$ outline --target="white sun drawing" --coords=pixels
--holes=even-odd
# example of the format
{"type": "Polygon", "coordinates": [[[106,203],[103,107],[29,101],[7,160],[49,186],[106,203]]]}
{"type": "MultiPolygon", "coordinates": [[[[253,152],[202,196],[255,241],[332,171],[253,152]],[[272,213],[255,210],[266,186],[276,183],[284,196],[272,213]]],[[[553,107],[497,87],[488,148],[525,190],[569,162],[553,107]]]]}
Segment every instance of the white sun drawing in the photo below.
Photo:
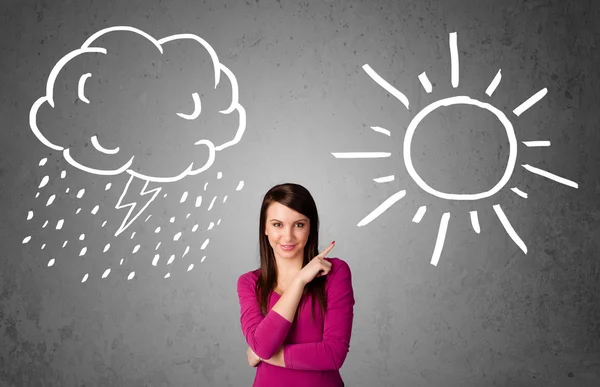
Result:
{"type": "MultiPolygon", "coordinates": [[[[517,157],[517,138],[513,127],[508,117],[500,110],[488,103],[466,96],[460,95],[435,101],[416,114],[406,129],[403,145],[403,157],[405,166],[409,175],[422,190],[436,197],[448,200],[466,200],[473,201],[493,196],[507,185],[516,165],[517,157]],[[509,155],[506,169],[500,181],[490,190],[474,194],[456,194],[441,192],[431,187],[419,176],[414,167],[411,157],[411,145],[413,137],[419,124],[427,115],[440,107],[454,105],[472,105],[486,110],[494,114],[503,125],[507,134],[509,145],[509,155]]],[[[400,190],[388,198],[360,221],[356,226],[361,227],[370,223],[406,195],[406,190],[400,190]]],[[[372,79],[409,109],[409,101],[407,97],[375,72],[369,65],[365,64],[362,68],[372,79]]],[[[450,217],[450,212],[444,212],[441,217],[436,242],[430,263],[437,267],[444,243],[450,217]]],[[[451,83],[454,89],[459,86],[459,63],[457,41],[457,33],[453,32],[449,34],[449,40],[451,64],[451,83]]],[[[513,228],[499,204],[492,207],[507,233],[518,247],[527,255],[527,248],[525,244],[513,228]]],[[[522,164],[523,168],[530,172],[574,188],[578,188],[578,184],[572,181],[527,164],[522,164]]],[[[360,158],[381,158],[390,157],[392,153],[384,152],[332,152],[333,156],[337,158],[353,159],[360,158]]],[[[543,98],[547,93],[547,89],[543,88],[515,108],[512,113],[517,117],[543,98]]],[[[490,98],[501,80],[501,70],[499,70],[485,92],[490,98]]],[[[424,71],[417,77],[427,93],[432,93],[433,87],[424,71]]],[[[470,211],[470,219],[474,231],[479,234],[480,228],[477,211],[470,211]]],[[[411,220],[415,223],[419,223],[427,210],[426,206],[420,206],[411,220]]],[[[528,147],[545,147],[550,146],[550,141],[522,141],[528,147]]],[[[395,180],[394,175],[372,179],[378,183],[385,183],[395,180]]],[[[390,130],[373,125],[371,129],[384,135],[391,136],[390,130]]],[[[520,197],[527,198],[527,194],[516,187],[510,189],[520,197]]]]}

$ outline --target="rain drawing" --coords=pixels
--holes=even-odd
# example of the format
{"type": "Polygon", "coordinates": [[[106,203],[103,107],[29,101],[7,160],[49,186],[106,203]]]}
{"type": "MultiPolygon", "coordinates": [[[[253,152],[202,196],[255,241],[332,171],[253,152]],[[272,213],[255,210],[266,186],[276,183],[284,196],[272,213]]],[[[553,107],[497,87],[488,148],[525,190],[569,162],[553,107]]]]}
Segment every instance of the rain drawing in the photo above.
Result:
{"type": "MultiPolygon", "coordinates": [[[[43,223],[42,228],[60,230],[68,224],[70,218],[85,211],[97,217],[110,207],[120,212],[118,223],[113,225],[115,240],[136,222],[148,222],[153,215],[149,206],[158,198],[165,199],[167,194],[160,195],[165,185],[207,172],[213,166],[217,153],[238,144],[246,129],[246,112],[238,100],[238,84],[235,76],[219,59],[214,49],[204,39],[192,34],[180,34],[157,39],[138,29],[126,26],[117,26],[100,30],[89,37],[82,46],[64,55],[49,72],[44,95],[33,103],[29,116],[30,129],[41,143],[61,156],[73,168],[108,182],[94,188],[94,192],[118,190],[118,199],[110,203],[95,203],[91,209],[78,208],[71,214],[62,214],[43,223]],[[124,41],[133,42],[133,47],[148,55],[130,55],[122,46],[124,41]]],[[[226,203],[227,195],[221,198],[207,194],[207,181],[202,192],[195,188],[185,190],[177,200],[182,207],[186,205],[193,211],[203,205],[208,213],[217,202],[226,203]]],[[[68,187],[59,193],[54,193],[37,206],[51,206],[63,194],[80,201],[91,188],[75,189],[68,187]]],[[[155,266],[164,259],[169,266],[176,258],[176,254],[159,253],[160,241],[147,261],[155,266]]],[[[62,242],[62,249],[70,243],[86,243],[90,239],[82,232],[62,242]]],[[[190,232],[207,231],[216,226],[214,221],[194,224],[190,232]]],[[[136,234],[134,230],[129,238],[133,244],[130,254],[139,254],[141,246],[135,242],[136,234]]],[[[41,191],[53,180],[46,174],[37,187],[41,191]]],[[[168,237],[174,243],[183,241],[181,231],[168,237]]],[[[101,249],[103,254],[111,253],[111,243],[104,243],[101,249]]],[[[89,255],[88,246],[81,246],[79,256],[89,255]]],[[[242,190],[243,180],[227,189],[242,190]]],[[[27,215],[28,221],[37,216],[33,208],[27,215]]],[[[22,243],[29,243],[36,235],[27,235],[22,243]]],[[[105,279],[112,271],[108,266],[101,276],[105,279]]],[[[46,265],[54,266],[58,258],[53,256],[46,265]]],[[[45,157],[38,165],[42,169],[49,160],[45,157]]],[[[210,241],[207,237],[200,249],[204,250],[210,241]]],[[[62,170],[59,179],[65,179],[68,171],[62,170]]],[[[161,234],[161,227],[157,226],[152,234],[161,234]]],[[[190,254],[189,245],[180,257],[190,254]]],[[[190,211],[183,220],[192,221],[190,211]]],[[[102,220],[101,228],[105,227],[110,220],[102,220]]],[[[167,222],[174,223],[176,218],[172,215],[167,222]]],[[[192,187],[201,186],[196,179],[192,187]]],[[[136,276],[132,270],[126,278],[136,276]]],[[[220,171],[216,179],[223,177],[220,171]]],[[[89,277],[85,274],[82,283],[89,277]]]]}
{"type": "MultiPolygon", "coordinates": [[[[406,129],[403,145],[403,153],[404,163],[409,175],[422,190],[436,197],[448,200],[462,200],[473,201],[493,196],[506,186],[515,168],[517,161],[517,140],[515,132],[510,120],[503,112],[492,105],[467,96],[456,96],[435,101],[416,114],[406,129]],[[421,121],[430,113],[440,107],[452,105],[472,105],[491,112],[502,124],[508,137],[509,147],[509,155],[506,169],[500,181],[489,191],[472,194],[457,194],[442,192],[434,189],[423,180],[415,170],[411,157],[411,145],[413,137],[421,121]]],[[[396,98],[408,109],[410,102],[405,95],[381,77],[366,63],[362,68],[369,77],[386,91],[396,98]]],[[[360,221],[357,226],[365,226],[374,220],[406,195],[406,190],[400,190],[388,198],[360,221]]],[[[436,267],[440,258],[450,218],[450,212],[445,212],[441,217],[437,238],[430,263],[436,267]]],[[[449,33],[449,39],[451,66],[451,83],[454,89],[459,86],[459,63],[457,39],[457,33],[449,33]]],[[[504,212],[499,204],[494,204],[493,209],[507,233],[517,246],[526,254],[527,247],[512,226],[504,212]]],[[[577,183],[536,167],[523,163],[522,168],[530,172],[574,188],[579,188],[577,183]]],[[[337,158],[383,158],[392,156],[390,152],[335,152],[331,154],[337,158]]],[[[543,88],[515,108],[512,113],[518,117],[546,95],[547,89],[543,88]]],[[[502,79],[500,69],[485,91],[490,98],[502,79]]],[[[431,93],[434,89],[425,72],[417,76],[426,93],[431,93]]],[[[470,218],[473,230],[479,234],[480,228],[477,211],[470,211],[470,218]]],[[[421,221],[427,210],[426,206],[420,206],[411,220],[417,224],[421,221]]],[[[528,147],[545,147],[550,145],[550,141],[544,140],[537,141],[522,141],[528,147]]],[[[387,136],[391,136],[390,130],[373,125],[372,130],[387,136]]],[[[384,183],[394,181],[394,175],[373,179],[378,183],[384,183]]],[[[527,193],[514,186],[511,190],[520,197],[527,198],[527,193]]]]}

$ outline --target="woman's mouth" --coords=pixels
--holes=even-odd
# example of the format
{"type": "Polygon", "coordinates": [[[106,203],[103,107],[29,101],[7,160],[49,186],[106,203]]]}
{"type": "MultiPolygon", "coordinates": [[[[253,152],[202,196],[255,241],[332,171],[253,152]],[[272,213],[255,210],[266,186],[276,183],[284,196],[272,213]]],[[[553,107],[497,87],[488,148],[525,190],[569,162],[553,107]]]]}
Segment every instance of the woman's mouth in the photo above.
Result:
{"type": "Polygon", "coordinates": [[[295,245],[280,245],[281,248],[286,251],[289,251],[294,249],[295,245]]]}

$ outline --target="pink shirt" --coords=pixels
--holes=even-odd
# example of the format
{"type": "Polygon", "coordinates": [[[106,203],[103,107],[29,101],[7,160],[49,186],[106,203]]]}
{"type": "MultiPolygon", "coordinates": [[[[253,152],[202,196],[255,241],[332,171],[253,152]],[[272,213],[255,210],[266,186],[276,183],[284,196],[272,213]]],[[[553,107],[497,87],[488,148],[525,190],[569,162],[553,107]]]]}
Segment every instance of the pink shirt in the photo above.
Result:
{"type": "Polygon", "coordinates": [[[353,319],[353,307],[355,302],[353,294],[350,268],[346,262],[338,258],[324,258],[332,263],[332,268],[325,278],[325,290],[328,304],[324,316],[321,312],[319,303],[315,299],[315,316],[311,323],[311,295],[303,296],[298,305],[304,307],[292,324],[279,314],[271,309],[280,298],[279,294],[271,292],[266,314],[263,318],[255,293],[255,285],[261,269],[248,272],[240,276],[237,283],[237,288],[241,311],[240,319],[242,331],[250,348],[261,358],[268,359],[283,346],[285,367],[275,366],[261,361],[257,367],[253,387],[280,387],[284,384],[288,387],[342,387],[342,381],[339,371],[343,364],[349,349],[353,319]]]}

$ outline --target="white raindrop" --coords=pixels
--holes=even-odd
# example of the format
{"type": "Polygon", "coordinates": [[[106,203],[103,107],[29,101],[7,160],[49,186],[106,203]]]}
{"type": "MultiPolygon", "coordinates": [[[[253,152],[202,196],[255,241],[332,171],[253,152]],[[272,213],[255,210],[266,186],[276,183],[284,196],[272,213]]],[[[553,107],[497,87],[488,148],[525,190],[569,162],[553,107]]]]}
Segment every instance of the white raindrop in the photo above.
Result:
{"type": "Polygon", "coordinates": [[[81,208],[79,208],[76,210],[76,214],[80,213],[81,212],[81,208]]]}
{"type": "Polygon", "coordinates": [[[204,186],[204,191],[206,191],[208,184],[208,182],[206,182],[204,186]]]}
{"type": "Polygon", "coordinates": [[[101,227],[105,227],[105,226],[107,222],[106,220],[102,223],[101,227]]]}
{"type": "Polygon", "coordinates": [[[186,215],[186,219],[188,219],[191,215],[191,213],[189,213],[186,215]]]}
{"type": "Polygon", "coordinates": [[[40,166],[44,166],[46,164],[47,160],[47,158],[44,158],[40,160],[39,165],[40,166]]]}
{"type": "Polygon", "coordinates": [[[83,194],[84,196],[85,190],[86,189],[80,189],[77,194],[76,197],[78,198],[82,198],[83,194]]]}
{"type": "Polygon", "coordinates": [[[201,263],[204,262],[204,261],[206,257],[207,256],[203,256],[201,260],[201,263]]]}
{"type": "Polygon", "coordinates": [[[156,254],[153,259],[152,261],[152,265],[155,266],[156,266],[158,261],[160,257],[160,255],[158,254],[156,254]]]}
{"type": "Polygon", "coordinates": [[[112,184],[111,183],[107,183],[105,187],[105,190],[109,190],[110,189],[112,184]]]}
{"type": "Polygon", "coordinates": [[[158,249],[160,246],[162,242],[159,241],[155,249],[155,250],[159,250],[158,249]]]}
{"type": "Polygon", "coordinates": [[[133,239],[135,236],[136,232],[133,232],[130,238],[131,239],[133,239]]]}
{"type": "Polygon", "coordinates": [[[80,252],[79,256],[81,256],[85,255],[87,251],[87,247],[83,247],[80,252]]]}
{"type": "Polygon", "coordinates": [[[28,236],[26,237],[22,240],[23,245],[24,244],[28,243],[31,239],[31,236],[28,236]]]}
{"type": "Polygon", "coordinates": [[[180,238],[182,234],[182,232],[178,232],[174,237],[173,239],[174,241],[178,241],[180,238]]]}
{"type": "Polygon", "coordinates": [[[124,258],[121,258],[120,263],[118,264],[122,265],[124,261],[124,258]]]}
{"type": "Polygon", "coordinates": [[[40,195],[39,191],[38,193],[37,191],[35,198],[38,198],[40,195]]]}
{"type": "Polygon", "coordinates": [[[171,223],[174,223],[175,219],[175,217],[171,217],[170,220],[171,223]]]}
{"type": "Polygon", "coordinates": [[[135,274],[135,272],[131,272],[128,276],[127,279],[130,280],[134,278],[135,274]]]}
{"type": "Polygon", "coordinates": [[[167,193],[166,192],[163,196],[165,199],[167,197],[167,193]]]}
{"type": "Polygon", "coordinates": [[[180,198],[180,203],[184,203],[186,201],[188,194],[188,193],[186,190],[182,195],[181,200],[180,198]]]}
{"type": "Polygon", "coordinates": [[[46,204],[46,206],[48,206],[52,204],[54,202],[56,195],[53,194],[48,200],[46,204]]]}
{"type": "Polygon", "coordinates": [[[186,256],[190,249],[190,246],[186,246],[186,248],[182,256],[182,258],[186,256]]]}
{"type": "Polygon", "coordinates": [[[110,244],[109,242],[108,244],[106,244],[103,250],[104,253],[106,253],[109,249],[111,245],[110,244]]]}
{"type": "Polygon", "coordinates": [[[53,258],[51,259],[50,259],[48,263],[48,267],[50,267],[54,265],[55,261],[55,259],[53,258]]]}
{"type": "Polygon", "coordinates": [[[188,271],[192,270],[194,266],[194,264],[190,264],[187,270],[188,271]]]}
{"type": "Polygon", "coordinates": [[[170,273],[167,273],[164,278],[169,278],[170,277],[170,273]]]}
{"type": "Polygon", "coordinates": [[[71,188],[67,188],[65,192],[65,193],[69,193],[70,189],[71,188]]]}
{"type": "Polygon", "coordinates": [[[209,239],[207,238],[203,243],[201,247],[201,250],[204,250],[208,244],[209,243],[209,239]]]}
{"type": "Polygon", "coordinates": [[[156,228],[154,232],[157,233],[159,233],[161,229],[160,225],[159,227],[156,228]]]}
{"type": "Polygon", "coordinates": [[[207,229],[207,230],[211,230],[214,226],[214,222],[211,221],[207,229]]]}
{"type": "Polygon", "coordinates": [[[223,203],[225,203],[227,201],[228,195],[225,195],[223,199],[223,203]]]}
{"type": "Polygon", "coordinates": [[[66,171],[63,170],[61,173],[60,177],[63,179],[66,177],[66,171]]]}
{"type": "Polygon", "coordinates": [[[49,221],[47,220],[46,220],[42,227],[43,228],[45,228],[47,225],[49,221]]]}
{"type": "Polygon", "coordinates": [[[171,255],[167,263],[167,265],[171,264],[175,258],[175,257],[174,253],[173,255],[171,255]]]}
{"type": "Polygon", "coordinates": [[[135,246],[132,252],[134,254],[139,250],[140,246],[139,244],[135,246]]]}
{"type": "Polygon", "coordinates": [[[85,234],[81,233],[83,234],[80,234],[79,239],[80,240],[84,240],[85,238],[85,234]]]}
{"type": "Polygon", "coordinates": [[[110,268],[109,268],[105,270],[102,276],[103,279],[107,277],[110,274],[111,270],[110,268]]]}
{"type": "Polygon", "coordinates": [[[218,218],[217,225],[220,225],[221,221],[221,217],[219,220],[218,218]]]}
{"type": "Polygon", "coordinates": [[[38,188],[42,188],[47,185],[47,184],[49,180],[49,176],[47,175],[45,176],[44,176],[39,185],[38,188]]]}
{"type": "Polygon", "coordinates": [[[67,245],[68,241],[69,240],[65,240],[62,247],[63,248],[67,245]]]}
{"type": "Polygon", "coordinates": [[[64,219],[60,219],[57,223],[56,228],[56,230],[58,230],[62,229],[64,223],[64,219]]]}
{"type": "Polygon", "coordinates": [[[88,278],[88,274],[85,274],[85,275],[82,280],[82,284],[84,281],[85,283],[88,278]]]}
{"type": "Polygon", "coordinates": [[[206,210],[209,211],[212,209],[212,208],[216,199],[217,199],[217,196],[214,196],[210,204],[208,209],[206,210]]]}
{"type": "Polygon", "coordinates": [[[98,212],[99,208],[99,205],[97,205],[92,209],[91,213],[94,215],[98,212]]]}
{"type": "Polygon", "coordinates": [[[236,187],[236,191],[240,191],[243,187],[244,186],[244,182],[242,181],[241,180],[238,184],[237,189],[236,187]]]}
{"type": "Polygon", "coordinates": [[[27,220],[29,220],[33,218],[33,211],[29,211],[28,214],[27,220]]]}
{"type": "Polygon", "coordinates": [[[222,172],[218,172],[217,175],[217,179],[221,179],[222,177],[222,172]]]}
{"type": "Polygon", "coordinates": [[[146,222],[149,220],[152,215],[151,213],[150,215],[147,215],[149,216],[145,219],[145,223],[146,222]]]}
{"type": "Polygon", "coordinates": [[[43,250],[45,248],[46,244],[42,244],[41,249],[43,250]]]}

